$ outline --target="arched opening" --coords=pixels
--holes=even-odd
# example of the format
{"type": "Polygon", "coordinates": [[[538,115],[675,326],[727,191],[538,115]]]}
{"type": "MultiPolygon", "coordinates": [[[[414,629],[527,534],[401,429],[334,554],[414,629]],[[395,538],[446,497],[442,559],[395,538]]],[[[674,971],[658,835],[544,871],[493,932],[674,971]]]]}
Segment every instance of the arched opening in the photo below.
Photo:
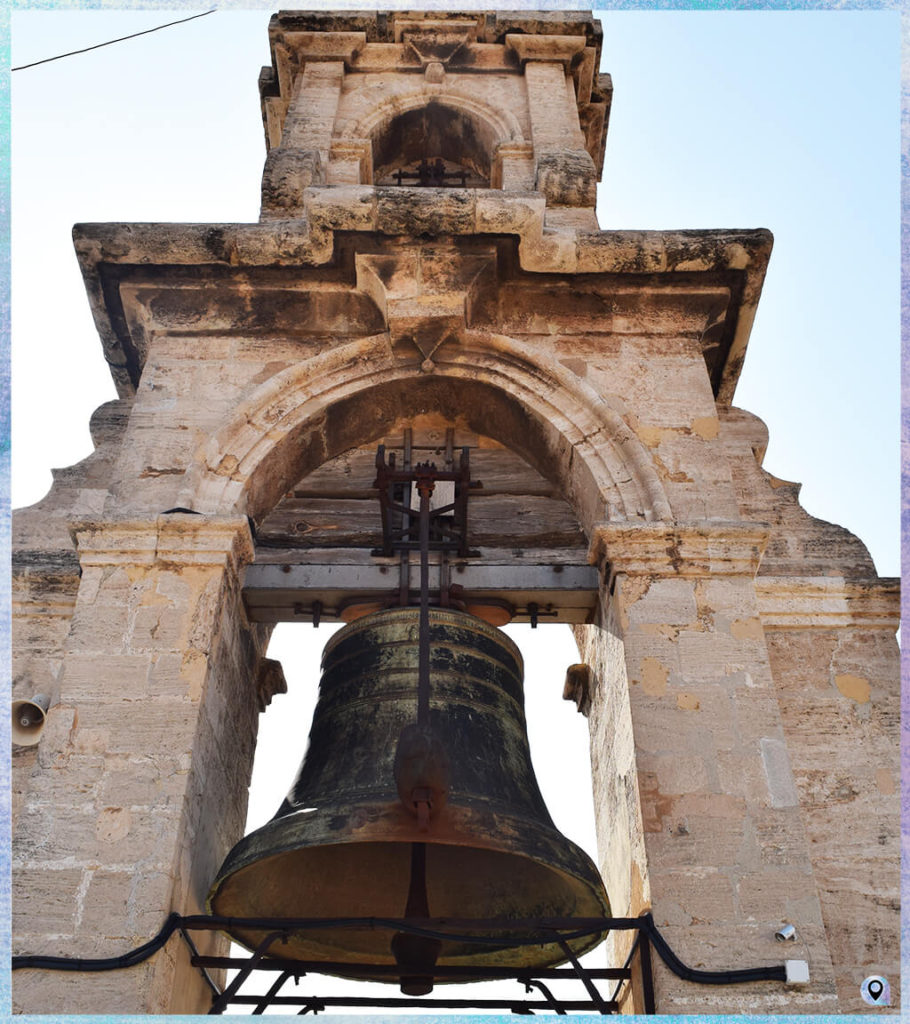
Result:
{"type": "Polygon", "coordinates": [[[373,152],[374,184],[381,185],[401,184],[485,188],[490,184],[492,155],[496,139],[490,127],[478,119],[432,98],[427,104],[394,116],[383,122],[373,133],[373,152]]]}
{"type": "MultiPolygon", "coordinates": [[[[666,500],[648,475],[647,464],[616,412],[555,369],[537,365],[522,346],[506,338],[473,336],[438,364],[439,373],[417,375],[400,363],[375,362],[363,370],[370,338],[336,351],[311,374],[297,368],[282,372],[261,389],[214,438],[197,462],[196,474],[188,478],[201,509],[209,506],[244,508],[255,521],[260,537],[268,532],[270,514],[309,477],[353,449],[375,443],[405,423],[433,417],[456,431],[475,431],[525,463],[569,508],[584,562],[589,529],[603,519],[611,504],[627,515],[647,517],[666,500]]],[[[587,733],[585,721],[560,699],[566,666],[580,660],[568,629],[562,629],[570,646],[541,688],[549,689],[545,718],[554,717],[554,700],[576,728],[587,733]]],[[[591,803],[592,789],[585,734],[568,741],[573,751],[583,754],[583,768],[575,767],[567,789],[591,803]]],[[[295,630],[320,639],[301,675],[311,687],[318,681],[317,661],[326,633],[299,624],[295,630]]],[[[301,759],[312,714],[310,708],[294,718],[296,738],[288,757],[295,763],[301,759]]],[[[294,768],[287,768],[268,799],[267,815],[274,812],[294,768]]],[[[537,636],[551,636],[555,627],[543,620],[537,636]]],[[[283,719],[279,697],[272,715],[283,719]]],[[[565,802],[563,793],[555,798],[556,807],[565,802]]],[[[360,544],[366,548],[373,542],[364,536],[360,544]]],[[[551,736],[541,749],[554,748],[551,736]]],[[[518,488],[519,503],[528,490],[518,488]]],[[[265,739],[259,749],[276,745],[265,739]]],[[[310,535],[308,520],[302,536],[310,535]]]]}
{"type": "Polygon", "coordinates": [[[300,477],[366,439],[379,437],[401,417],[432,411],[488,434],[520,455],[549,480],[558,482],[587,536],[600,523],[611,518],[645,521],[672,520],[673,514],[651,456],[619,412],[567,370],[552,363],[541,365],[539,353],[504,336],[468,332],[459,345],[448,346],[433,375],[418,372],[414,363],[388,358],[388,335],[378,335],[335,348],[317,360],[296,364],[266,381],[197,452],[179,495],[180,504],[204,514],[231,509],[260,522],[300,477]]]}
{"type": "Polygon", "coordinates": [[[364,438],[379,438],[399,420],[434,410],[445,419],[491,437],[517,453],[547,479],[558,485],[586,532],[605,517],[607,506],[613,504],[628,518],[649,519],[662,494],[653,495],[653,470],[642,480],[638,464],[628,465],[628,451],[620,450],[627,441],[611,423],[597,422],[588,410],[579,410],[586,418],[577,423],[567,418],[578,401],[575,395],[556,393],[551,382],[536,373],[530,380],[543,394],[527,393],[520,398],[484,381],[480,372],[456,376],[430,375],[390,377],[399,369],[373,375],[367,387],[356,382],[340,384],[338,399],[330,404],[321,401],[309,417],[303,415],[292,390],[274,388],[275,408],[263,408],[237,419],[238,430],[249,436],[254,445],[247,454],[221,457],[213,473],[193,488],[200,498],[188,496],[187,503],[201,511],[210,498],[221,499],[227,486],[238,491],[236,499],[258,524],[300,478],[337,455],[359,445],[364,438]],[[583,447],[588,436],[609,430],[608,445],[583,447]],[[262,452],[261,426],[270,430],[267,451],[262,452]],[[246,462],[251,463],[248,473],[242,470],[246,462]]]}

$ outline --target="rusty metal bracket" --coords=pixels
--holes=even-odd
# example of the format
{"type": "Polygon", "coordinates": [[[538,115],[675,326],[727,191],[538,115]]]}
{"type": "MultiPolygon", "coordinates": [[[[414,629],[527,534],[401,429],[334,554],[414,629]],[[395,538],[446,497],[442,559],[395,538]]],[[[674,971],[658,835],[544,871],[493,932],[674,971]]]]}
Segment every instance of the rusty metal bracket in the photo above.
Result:
{"type": "Polygon", "coordinates": [[[455,171],[447,171],[442,160],[438,158],[433,162],[424,157],[413,171],[398,170],[394,175],[398,185],[402,185],[405,180],[412,181],[416,187],[448,187],[447,182],[457,180],[460,187],[466,187],[467,172],[463,170],[455,171]]]}
{"type": "Polygon", "coordinates": [[[383,536],[383,547],[373,551],[373,555],[390,557],[397,552],[420,551],[419,531],[420,511],[404,503],[402,493],[404,484],[416,485],[449,481],[455,484],[454,502],[429,510],[428,550],[453,553],[462,558],[478,556],[479,552],[468,550],[468,497],[470,490],[482,487],[481,483],[470,479],[469,447],[462,447],[458,468],[438,470],[434,463],[423,463],[403,468],[396,468],[393,452],[386,461],[385,445],[379,445],[376,457],[377,476],[373,483],[378,492],[383,536]]]}

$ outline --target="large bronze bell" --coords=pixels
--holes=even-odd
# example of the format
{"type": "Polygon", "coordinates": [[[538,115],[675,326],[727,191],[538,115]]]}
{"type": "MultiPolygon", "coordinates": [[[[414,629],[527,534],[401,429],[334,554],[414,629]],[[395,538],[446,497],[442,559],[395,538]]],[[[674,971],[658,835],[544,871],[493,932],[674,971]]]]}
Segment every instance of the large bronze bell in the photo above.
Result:
{"type": "MultiPolygon", "coordinates": [[[[572,916],[601,917],[611,913],[602,881],[588,856],[556,830],[547,811],[532,770],[524,717],[521,656],[515,644],[499,630],[468,614],[444,608],[429,608],[430,666],[429,729],[417,727],[419,608],[401,607],[366,615],[335,634],[325,648],[319,695],[306,754],[291,791],[272,820],[240,841],[228,855],[208,896],[212,913],[233,917],[442,917],[514,920],[572,916]]],[[[432,964],[518,968],[562,963],[567,957],[556,941],[529,946],[515,945],[516,931],[502,930],[493,946],[454,940],[408,946],[409,938],[379,930],[341,928],[299,931],[273,952],[288,959],[400,965],[422,978],[402,979],[402,988],[416,994],[432,988],[432,964]]],[[[248,948],[255,948],[267,932],[238,928],[230,933],[248,948]]],[[[603,934],[571,940],[573,953],[582,953],[602,940],[603,934]]]]}

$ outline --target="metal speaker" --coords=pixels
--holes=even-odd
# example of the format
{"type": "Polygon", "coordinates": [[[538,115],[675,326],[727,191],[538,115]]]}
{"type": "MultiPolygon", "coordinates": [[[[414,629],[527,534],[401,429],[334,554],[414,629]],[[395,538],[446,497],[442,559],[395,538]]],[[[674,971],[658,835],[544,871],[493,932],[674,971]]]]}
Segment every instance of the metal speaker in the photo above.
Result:
{"type": "MultiPolygon", "coordinates": [[[[585,853],[556,830],[544,803],[531,764],[524,712],[521,655],[513,642],[496,628],[468,614],[440,608],[429,608],[430,691],[428,727],[417,726],[419,608],[388,609],[356,620],[333,636],[324,651],[319,696],[306,753],[291,791],[272,820],[240,841],[227,856],[210,891],[209,911],[226,917],[364,918],[436,917],[520,921],[550,917],[609,917],[609,902],[597,869],[585,853]]],[[[298,931],[276,946],[274,955],[292,959],[334,962],[329,973],[366,977],[338,968],[335,962],[411,966],[419,979],[403,989],[417,995],[432,988],[432,964],[515,968],[545,966],[566,961],[566,954],[556,940],[520,945],[531,934],[526,926],[499,930],[488,946],[450,939],[409,951],[400,932],[390,945],[389,933],[364,927],[298,931]]],[[[268,932],[238,927],[229,932],[241,944],[254,949],[268,932]]],[[[581,954],[602,940],[606,932],[570,940],[572,954],[581,954]]]]}
{"type": "Polygon", "coordinates": [[[38,743],[44,728],[46,717],[50,704],[49,696],[37,694],[30,699],[19,699],[12,702],[11,709],[12,715],[11,738],[13,743],[20,746],[32,746],[38,743]]]}

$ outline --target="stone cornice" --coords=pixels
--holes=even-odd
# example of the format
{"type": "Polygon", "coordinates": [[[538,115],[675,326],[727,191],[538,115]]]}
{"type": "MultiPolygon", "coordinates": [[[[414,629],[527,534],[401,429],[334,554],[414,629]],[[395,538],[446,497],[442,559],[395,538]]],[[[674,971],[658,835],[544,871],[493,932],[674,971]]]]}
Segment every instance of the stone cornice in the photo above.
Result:
{"type": "Polygon", "coordinates": [[[282,62],[289,62],[296,68],[326,52],[344,54],[351,64],[364,47],[391,49],[411,38],[425,36],[436,38],[463,34],[470,43],[505,50],[504,42],[512,38],[549,40],[557,43],[565,36],[576,36],[593,52],[594,66],[599,66],[602,42],[601,24],[587,12],[541,11],[402,11],[379,12],[282,11],[272,17],[269,27],[272,67],[264,69],[260,78],[262,95],[273,94],[289,75],[282,62]],[[348,38],[360,44],[355,47],[340,46],[335,40],[348,38]]]}
{"type": "Polygon", "coordinates": [[[749,522],[712,522],[684,524],[622,522],[602,524],[593,529],[588,560],[598,565],[606,563],[611,578],[619,574],[650,576],[672,576],[694,578],[725,576],[755,576],[770,533],[768,524],[749,522]]]}
{"type": "Polygon", "coordinates": [[[147,566],[171,564],[182,566],[228,566],[237,571],[253,559],[253,541],[248,520],[242,516],[213,517],[184,513],[161,514],[150,521],[141,519],[74,523],[71,527],[82,568],[117,565],[147,566]]]}
{"type": "Polygon", "coordinates": [[[520,268],[527,273],[556,274],[664,275],[733,274],[734,285],[725,319],[730,326],[723,368],[716,386],[719,404],[729,404],[736,384],[770,254],[772,238],[766,230],[650,231],[589,231],[545,228],[546,204],[541,194],[485,190],[343,186],[304,189],[304,215],[295,219],[246,224],[84,224],[74,227],[74,241],[97,327],[120,395],[133,393],[141,368],[137,345],[130,336],[119,293],[118,268],[142,268],[148,276],[165,267],[298,267],[302,270],[327,265],[334,257],[336,232],[371,234],[384,237],[517,236],[520,268]]]}
{"type": "Polygon", "coordinates": [[[504,36],[506,47],[514,51],[522,63],[533,60],[556,62],[566,67],[570,66],[574,58],[584,50],[587,44],[586,36],[556,35],[529,35],[522,33],[509,33],[504,36]]]}
{"type": "Polygon", "coordinates": [[[900,620],[900,580],[896,578],[877,578],[858,580],[846,580],[840,576],[803,578],[760,576],[754,581],[760,616],[764,629],[791,629],[856,627],[897,630],[900,620]]]}

